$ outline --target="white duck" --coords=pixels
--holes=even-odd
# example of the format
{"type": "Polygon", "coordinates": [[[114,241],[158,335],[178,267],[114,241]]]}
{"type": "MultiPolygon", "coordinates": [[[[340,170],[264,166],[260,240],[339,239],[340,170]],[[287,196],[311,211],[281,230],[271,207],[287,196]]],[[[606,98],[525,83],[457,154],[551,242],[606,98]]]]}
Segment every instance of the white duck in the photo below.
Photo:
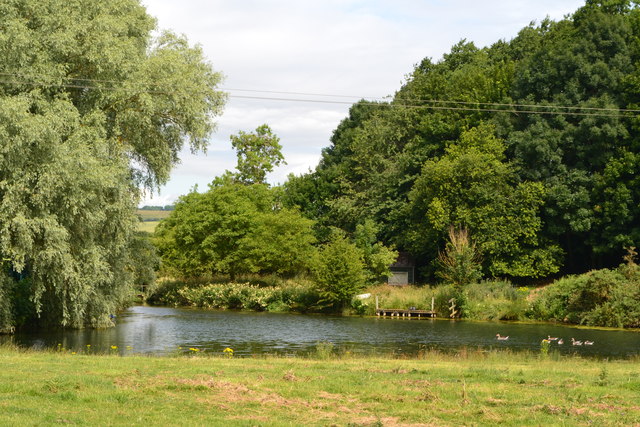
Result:
{"type": "Polygon", "coordinates": [[[509,338],[509,336],[503,336],[498,333],[499,334],[496,334],[497,341],[498,340],[508,340],[509,338]]]}

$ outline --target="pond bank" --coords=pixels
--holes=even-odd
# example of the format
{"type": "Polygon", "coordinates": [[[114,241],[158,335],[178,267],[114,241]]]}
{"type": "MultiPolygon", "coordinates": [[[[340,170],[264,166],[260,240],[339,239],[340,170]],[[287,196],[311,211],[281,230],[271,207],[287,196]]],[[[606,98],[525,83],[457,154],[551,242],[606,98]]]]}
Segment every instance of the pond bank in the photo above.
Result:
{"type": "MultiPolygon", "coordinates": [[[[456,315],[471,320],[536,321],[557,322],[568,325],[577,325],[636,328],[640,328],[640,274],[624,275],[617,271],[601,270],[578,276],[570,276],[544,288],[515,287],[508,281],[487,281],[466,285],[462,294],[451,286],[407,286],[401,287],[384,285],[372,286],[362,290],[362,294],[371,296],[363,299],[354,298],[349,306],[345,307],[342,314],[350,314],[375,316],[377,300],[381,309],[402,309],[435,310],[437,317],[449,319],[451,312],[451,299],[455,300],[456,315]]],[[[163,279],[148,294],[147,302],[157,305],[280,312],[293,312],[304,313],[323,312],[320,295],[312,282],[304,279],[294,279],[286,280],[275,277],[267,277],[245,282],[238,282],[193,280],[189,281],[163,279]]]]}
{"type": "Polygon", "coordinates": [[[603,362],[573,358],[547,359],[532,355],[517,355],[506,353],[466,353],[449,356],[434,352],[424,354],[421,359],[397,359],[348,356],[323,360],[303,358],[168,357],[164,358],[72,355],[49,352],[26,352],[0,346],[3,368],[0,372],[0,391],[2,398],[1,425],[45,425],[59,423],[98,425],[156,425],[179,424],[206,425],[349,425],[389,425],[406,424],[455,425],[493,425],[499,422],[505,425],[633,425],[640,417],[637,395],[640,390],[640,364],[636,361],[615,361],[603,362]]]}

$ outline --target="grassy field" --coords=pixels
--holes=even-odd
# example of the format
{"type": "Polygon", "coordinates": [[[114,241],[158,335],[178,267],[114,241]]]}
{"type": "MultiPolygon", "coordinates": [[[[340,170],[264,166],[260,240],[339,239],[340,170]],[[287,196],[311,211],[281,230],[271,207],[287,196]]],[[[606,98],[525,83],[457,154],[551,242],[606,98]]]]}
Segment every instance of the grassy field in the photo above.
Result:
{"type": "Polygon", "coordinates": [[[146,221],[142,222],[138,222],[138,231],[142,231],[150,233],[154,233],[155,229],[160,222],[161,221],[146,221]]]}
{"type": "Polygon", "coordinates": [[[170,215],[172,211],[164,210],[137,210],[136,213],[138,215],[142,218],[143,221],[158,221],[162,219],[166,218],[170,215]]]}
{"type": "Polygon", "coordinates": [[[139,215],[143,220],[139,223],[138,230],[141,231],[152,233],[154,232],[156,227],[161,220],[169,216],[172,211],[162,210],[137,210],[135,214],[139,215]]]}
{"type": "Polygon", "coordinates": [[[530,355],[465,352],[455,355],[429,353],[416,360],[346,357],[335,359],[320,350],[317,359],[259,358],[230,358],[193,355],[168,357],[74,355],[67,353],[27,352],[5,347],[0,349],[0,425],[50,425],[54,424],[105,425],[358,425],[366,426],[431,425],[640,425],[640,363],[636,361],[592,361],[572,358],[556,360],[530,355]]]}

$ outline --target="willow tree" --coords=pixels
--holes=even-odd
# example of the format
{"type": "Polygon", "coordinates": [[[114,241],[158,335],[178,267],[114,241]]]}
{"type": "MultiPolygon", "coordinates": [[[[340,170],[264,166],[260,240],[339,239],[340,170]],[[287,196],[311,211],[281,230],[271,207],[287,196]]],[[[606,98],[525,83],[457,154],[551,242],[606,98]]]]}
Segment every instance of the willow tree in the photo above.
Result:
{"type": "Polygon", "coordinates": [[[155,21],[136,0],[67,0],[4,0],[0,6],[0,132],[0,331],[36,319],[44,326],[102,326],[109,323],[109,315],[122,306],[131,283],[133,267],[129,255],[135,223],[134,210],[141,188],[155,189],[167,180],[185,142],[194,150],[205,149],[208,135],[216,128],[212,118],[221,112],[225,97],[216,88],[222,76],[212,70],[198,47],[190,47],[184,38],[157,32],[155,21]]]}

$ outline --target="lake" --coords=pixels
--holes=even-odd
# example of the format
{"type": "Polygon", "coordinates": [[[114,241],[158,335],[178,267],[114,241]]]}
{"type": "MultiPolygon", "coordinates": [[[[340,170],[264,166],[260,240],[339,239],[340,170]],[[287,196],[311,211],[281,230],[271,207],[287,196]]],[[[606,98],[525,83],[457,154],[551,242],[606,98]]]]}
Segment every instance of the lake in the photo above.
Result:
{"type": "Polygon", "coordinates": [[[502,349],[539,351],[541,340],[549,335],[564,338],[564,346],[553,342],[550,348],[563,354],[575,353],[587,357],[611,358],[622,359],[640,355],[640,331],[589,329],[551,324],[525,324],[501,322],[480,322],[427,319],[354,317],[206,310],[201,309],[135,306],[118,315],[115,328],[96,330],[70,330],[44,333],[40,332],[23,332],[11,337],[0,337],[0,342],[11,341],[21,346],[40,348],[64,348],[69,351],[85,352],[89,344],[91,351],[166,355],[178,352],[189,352],[190,347],[208,353],[220,353],[227,347],[234,349],[234,354],[244,356],[268,354],[289,355],[301,355],[313,352],[318,342],[332,342],[337,351],[350,351],[354,353],[389,355],[415,355],[426,349],[454,350],[461,348],[502,349]],[[573,336],[577,340],[594,341],[592,346],[572,346],[570,340],[573,336]],[[510,338],[504,342],[496,340],[497,333],[510,338]]]}

